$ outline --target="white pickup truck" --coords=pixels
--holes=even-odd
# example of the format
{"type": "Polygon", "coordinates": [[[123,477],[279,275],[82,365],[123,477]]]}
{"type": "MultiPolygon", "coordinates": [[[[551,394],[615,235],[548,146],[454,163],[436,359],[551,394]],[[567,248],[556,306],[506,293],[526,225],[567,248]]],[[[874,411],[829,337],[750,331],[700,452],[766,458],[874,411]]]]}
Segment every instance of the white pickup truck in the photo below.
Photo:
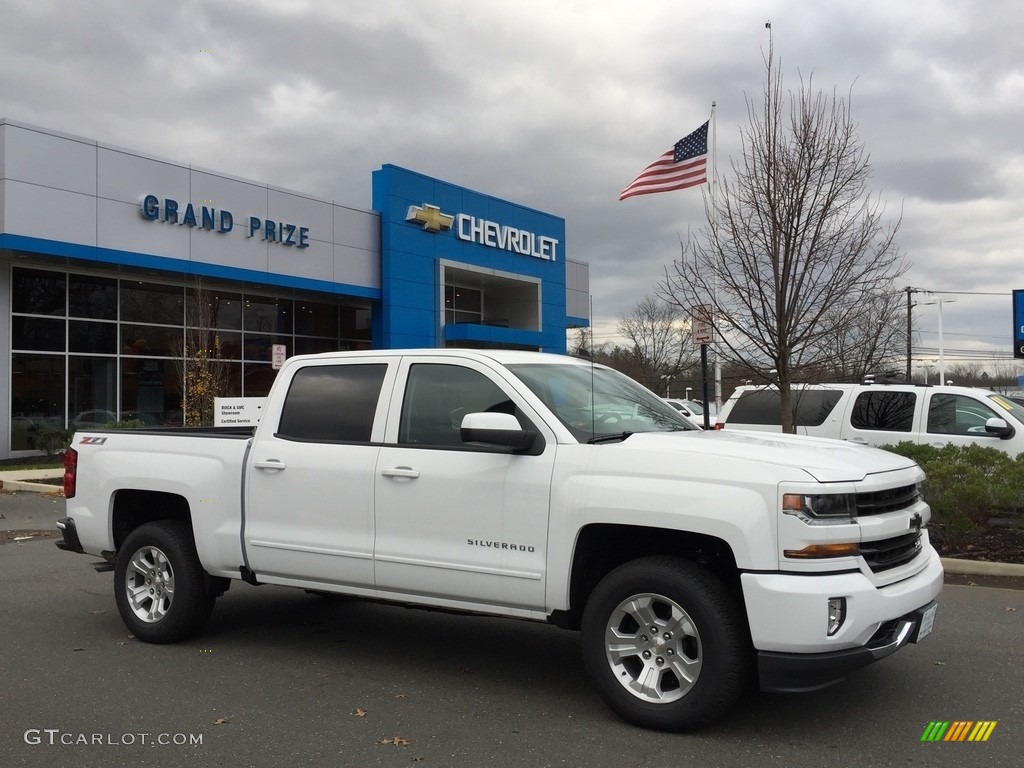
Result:
{"type": "Polygon", "coordinates": [[[643,387],[609,369],[569,357],[515,351],[395,350],[293,357],[280,370],[258,427],[252,429],[79,431],[66,457],[67,516],[59,521],[63,549],[100,556],[114,572],[114,594],[121,618],[138,639],[160,644],[182,640],[200,631],[232,579],[444,609],[545,621],[580,631],[585,664],[597,690],[619,716],[647,728],[693,730],[722,715],[739,697],[752,673],[766,691],[818,689],[929,634],[942,581],[942,566],[927,537],[930,509],[920,495],[921,469],[907,459],[873,448],[814,438],[701,431],[643,387]]]}

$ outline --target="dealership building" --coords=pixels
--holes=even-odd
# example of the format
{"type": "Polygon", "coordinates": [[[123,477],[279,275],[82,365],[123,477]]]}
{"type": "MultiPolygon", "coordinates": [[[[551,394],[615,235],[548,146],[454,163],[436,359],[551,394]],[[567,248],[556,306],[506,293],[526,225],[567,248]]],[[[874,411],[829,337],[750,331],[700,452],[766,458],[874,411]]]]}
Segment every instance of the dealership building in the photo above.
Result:
{"type": "Polygon", "coordinates": [[[216,361],[223,396],[266,396],[282,357],[335,350],[428,347],[516,348],[565,353],[567,328],[589,325],[589,272],[586,264],[568,259],[563,218],[388,164],[372,173],[372,210],[364,210],[130,150],[0,118],[0,357],[8,371],[0,380],[0,458],[31,454],[41,431],[133,419],[148,424],[181,424],[185,381],[182,360],[196,351],[216,361]]]}

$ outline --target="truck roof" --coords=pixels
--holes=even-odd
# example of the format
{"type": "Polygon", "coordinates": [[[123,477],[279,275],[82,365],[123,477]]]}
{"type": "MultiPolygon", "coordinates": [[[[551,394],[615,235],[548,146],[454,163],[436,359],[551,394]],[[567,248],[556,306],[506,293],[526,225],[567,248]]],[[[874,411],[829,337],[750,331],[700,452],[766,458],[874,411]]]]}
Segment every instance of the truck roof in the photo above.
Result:
{"type": "Polygon", "coordinates": [[[486,349],[482,350],[457,348],[411,348],[409,349],[385,349],[339,352],[331,352],[308,355],[300,355],[289,358],[289,362],[293,361],[361,358],[404,356],[456,358],[496,362],[503,365],[516,364],[563,364],[589,366],[593,363],[589,360],[568,355],[509,349],[486,349]]]}

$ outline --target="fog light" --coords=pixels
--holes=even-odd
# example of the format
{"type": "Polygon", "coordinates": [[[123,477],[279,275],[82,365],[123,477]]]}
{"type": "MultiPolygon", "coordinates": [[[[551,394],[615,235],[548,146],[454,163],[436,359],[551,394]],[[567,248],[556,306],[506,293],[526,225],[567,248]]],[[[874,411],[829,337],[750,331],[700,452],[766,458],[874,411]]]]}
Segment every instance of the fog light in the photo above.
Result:
{"type": "Polygon", "coordinates": [[[827,636],[833,636],[839,630],[845,620],[846,612],[846,597],[828,598],[828,607],[827,636]]]}

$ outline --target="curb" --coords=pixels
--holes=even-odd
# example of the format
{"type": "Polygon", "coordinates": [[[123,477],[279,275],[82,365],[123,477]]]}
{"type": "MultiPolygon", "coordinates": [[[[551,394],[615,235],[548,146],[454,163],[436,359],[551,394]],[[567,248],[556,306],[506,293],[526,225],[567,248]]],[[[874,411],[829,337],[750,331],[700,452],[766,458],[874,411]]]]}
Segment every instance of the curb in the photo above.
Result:
{"type": "Polygon", "coordinates": [[[55,485],[28,481],[16,480],[0,480],[0,490],[11,491],[32,492],[44,494],[51,494],[59,491],[63,494],[63,487],[59,485],[55,485]]]}
{"type": "Polygon", "coordinates": [[[964,575],[979,575],[1013,577],[1024,577],[1024,564],[1017,564],[982,561],[971,561],[954,558],[940,558],[945,573],[964,575]]]}

